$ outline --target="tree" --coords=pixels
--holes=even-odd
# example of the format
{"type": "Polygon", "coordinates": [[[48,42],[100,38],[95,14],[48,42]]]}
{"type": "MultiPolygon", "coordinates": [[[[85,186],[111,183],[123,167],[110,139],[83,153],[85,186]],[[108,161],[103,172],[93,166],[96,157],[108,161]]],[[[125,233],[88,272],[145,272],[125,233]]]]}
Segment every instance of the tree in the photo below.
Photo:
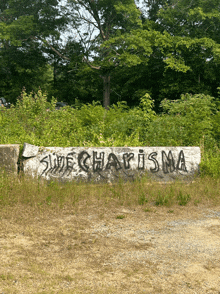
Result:
{"type": "Polygon", "coordinates": [[[220,31],[220,15],[219,10],[220,4],[220,0],[212,1],[203,1],[194,0],[190,1],[182,0],[158,1],[150,0],[145,2],[147,6],[150,19],[154,19],[154,23],[151,22],[151,26],[160,31],[165,31],[176,38],[176,43],[173,54],[181,58],[190,69],[185,73],[177,72],[170,68],[164,72],[164,77],[160,84],[162,86],[160,96],[172,99],[179,97],[181,93],[191,92],[192,93],[203,93],[217,96],[218,78],[219,74],[220,38],[219,29],[220,31]]]}
{"type": "Polygon", "coordinates": [[[131,31],[131,29],[141,27],[140,13],[135,4],[134,0],[77,0],[79,1],[72,0],[68,0],[70,24],[72,30],[76,30],[78,40],[84,48],[83,62],[91,69],[96,72],[103,81],[103,104],[106,109],[110,106],[110,78],[115,69],[118,65],[110,55],[110,51],[107,47],[103,46],[104,42],[110,40],[113,36],[122,35],[131,31]]]}
{"type": "Polygon", "coordinates": [[[136,74],[135,81],[139,75],[139,84],[142,84],[145,78],[148,92],[153,92],[150,84],[158,87],[159,91],[154,91],[157,107],[163,98],[178,99],[183,92],[212,94],[216,93],[219,71],[219,59],[220,55],[219,34],[214,38],[215,34],[219,29],[219,14],[218,9],[220,1],[216,1],[214,6],[211,1],[198,1],[194,0],[189,3],[185,0],[165,1],[145,1],[149,8],[147,17],[143,23],[142,29],[135,29],[126,34],[114,37],[107,41],[103,46],[108,47],[111,51],[110,55],[119,65],[124,64],[128,66],[142,68],[143,76],[136,74]],[[157,86],[154,80],[157,79],[157,86]]]}
{"type": "Polygon", "coordinates": [[[64,26],[65,20],[60,14],[57,0],[48,0],[50,1],[41,0],[37,1],[23,0],[18,1],[14,0],[3,0],[0,4],[0,77],[1,75],[0,87],[2,92],[1,94],[9,97],[12,103],[17,98],[14,96],[19,94],[24,86],[29,90],[35,89],[44,83],[46,88],[52,77],[51,67],[47,65],[47,56],[44,54],[45,50],[45,41],[52,36],[59,39],[59,29],[64,26]],[[42,82],[46,79],[46,83],[42,82]]]}
{"type": "MultiPolygon", "coordinates": [[[[210,15],[212,6],[208,1],[201,1],[193,0],[189,4],[184,0],[175,1],[171,0],[167,1],[163,0],[156,1],[152,0],[145,1],[148,12],[147,16],[136,7],[134,1],[77,1],[69,0],[69,13],[71,28],[77,32],[76,40],[83,46],[83,56],[81,65],[77,67],[77,72],[74,76],[82,79],[78,83],[82,85],[86,81],[81,77],[90,75],[94,82],[96,75],[103,78],[103,97],[104,105],[107,109],[110,102],[110,91],[113,99],[117,96],[124,100],[129,100],[130,104],[137,103],[133,100],[138,98],[145,92],[150,93],[156,101],[157,110],[163,98],[175,99],[179,98],[181,93],[185,92],[212,94],[216,86],[218,69],[219,51],[218,39],[213,39],[211,34],[202,35],[202,31],[212,25],[213,30],[212,36],[215,32],[214,27],[217,23],[217,11],[210,15]],[[204,23],[198,20],[201,16],[205,18],[204,23]],[[110,89],[110,76],[113,83],[110,89]],[[212,20],[209,26],[207,20],[212,20]],[[198,33],[201,25],[200,34],[198,33]],[[204,9],[199,6],[203,5],[204,9]]],[[[91,92],[98,97],[96,89],[91,92]]]]}
{"type": "Polygon", "coordinates": [[[77,101],[80,101],[80,103],[91,103],[95,100],[98,101],[102,101],[102,80],[98,77],[97,73],[84,62],[83,63],[83,58],[85,54],[85,51],[81,44],[76,41],[71,37],[69,37],[64,46],[60,46],[60,44],[53,44],[53,48],[57,50],[61,56],[57,54],[52,50],[48,50],[48,54],[50,57],[50,62],[53,68],[54,75],[53,88],[49,95],[49,96],[53,96],[58,97],[59,100],[67,102],[71,105],[77,101]]]}

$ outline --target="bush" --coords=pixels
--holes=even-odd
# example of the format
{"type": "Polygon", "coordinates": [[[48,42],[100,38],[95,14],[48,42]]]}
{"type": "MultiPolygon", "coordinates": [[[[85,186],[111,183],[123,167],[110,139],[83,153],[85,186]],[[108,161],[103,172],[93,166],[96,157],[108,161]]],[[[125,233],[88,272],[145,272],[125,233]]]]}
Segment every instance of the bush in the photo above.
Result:
{"type": "Polygon", "coordinates": [[[202,155],[202,158],[200,166],[200,170],[201,176],[210,176],[214,178],[219,178],[220,176],[220,150],[219,150],[217,145],[215,145],[215,147],[211,149],[205,148],[204,147],[204,151],[202,155]]]}
{"type": "Polygon", "coordinates": [[[148,94],[141,98],[141,102],[140,106],[130,110],[125,103],[119,103],[111,107],[107,112],[99,103],[85,104],[80,107],[74,108],[67,106],[59,110],[55,110],[56,99],[54,99],[50,102],[47,101],[47,97],[39,90],[36,94],[32,93],[28,94],[23,91],[15,106],[8,110],[1,111],[0,122],[1,131],[0,138],[1,144],[17,143],[22,144],[25,142],[41,146],[59,146],[63,147],[74,146],[123,146],[127,145],[134,146],[138,146],[143,144],[145,131],[151,121],[155,116],[153,109],[152,111],[153,103],[148,94]]]}
{"type": "Polygon", "coordinates": [[[164,113],[151,123],[147,135],[147,144],[154,146],[199,146],[200,142],[204,135],[212,136],[213,124],[213,112],[214,106],[213,99],[211,96],[200,94],[193,95],[189,94],[181,95],[181,99],[173,101],[163,100],[161,106],[163,107],[164,113]]]}

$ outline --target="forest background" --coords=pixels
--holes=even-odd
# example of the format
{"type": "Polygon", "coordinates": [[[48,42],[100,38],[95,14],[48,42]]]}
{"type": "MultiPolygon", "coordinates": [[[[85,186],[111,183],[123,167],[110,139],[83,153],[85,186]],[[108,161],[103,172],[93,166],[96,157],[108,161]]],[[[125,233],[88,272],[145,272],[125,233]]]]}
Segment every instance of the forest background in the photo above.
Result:
{"type": "Polygon", "coordinates": [[[0,144],[16,143],[21,144],[25,142],[38,145],[54,146],[201,146],[203,154],[202,171],[216,176],[220,175],[219,166],[220,160],[219,149],[220,127],[219,99],[220,47],[220,1],[216,0],[169,0],[146,0],[141,3],[131,0],[69,0],[65,2],[54,0],[40,0],[36,1],[24,0],[2,0],[0,4],[0,95],[13,104],[12,108],[2,110],[0,114],[0,144]],[[66,102],[73,107],[67,107],[60,111],[55,110],[56,100],[66,102]]]}

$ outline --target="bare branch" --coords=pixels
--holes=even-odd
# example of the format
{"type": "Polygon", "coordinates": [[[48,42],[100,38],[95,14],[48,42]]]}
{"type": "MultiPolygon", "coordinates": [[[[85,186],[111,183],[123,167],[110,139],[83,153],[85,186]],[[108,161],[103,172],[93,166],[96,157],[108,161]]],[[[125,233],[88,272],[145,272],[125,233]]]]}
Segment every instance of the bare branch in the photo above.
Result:
{"type": "Polygon", "coordinates": [[[91,68],[96,70],[100,70],[101,66],[95,66],[90,63],[84,56],[83,59],[91,68]]]}
{"type": "Polygon", "coordinates": [[[94,22],[82,16],[81,15],[81,19],[82,19],[91,24],[98,29],[99,29],[98,25],[94,22]]]}
{"type": "Polygon", "coordinates": [[[41,38],[42,37],[38,37],[34,39],[39,39],[40,40],[44,43],[45,43],[59,56],[63,59],[68,60],[69,62],[70,58],[67,57],[62,54],[58,51],[46,40],[41,38]]]}
{"type": "Polygon", "coordinates": [[[90,3],[90,5],[89,5],[91,9],[88,10],[95,20],[96,20],[98,27],[99,30],[103,40],[106,40],[106,37],[102,28],[101,21],[98,14],[97,9],[96,11],[94,6],[93,8],[94,4],[94,1],[93,0],[89,1],[90,3]]]}

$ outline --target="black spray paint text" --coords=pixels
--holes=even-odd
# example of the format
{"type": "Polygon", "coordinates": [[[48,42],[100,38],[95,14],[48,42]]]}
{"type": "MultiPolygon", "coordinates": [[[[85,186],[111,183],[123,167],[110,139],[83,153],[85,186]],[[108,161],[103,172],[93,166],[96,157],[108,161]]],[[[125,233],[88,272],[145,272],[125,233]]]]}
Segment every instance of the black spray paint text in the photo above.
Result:
{"type": "Polygon", "coordinates": [[[182,171],[187,172],[185,158],[183,150],[180,151],[175,161],[173,156],[172,151],[166,152],[161,150],[161,164],[159,164],[158,159],[158,152],[152,152],[148,155],[144,153],[144,150],[140,149],[138,154],[130,153],[125,153],[120,156],[113,153],[105,154],[105,152],[101,152],[93,151],[91,156],[87,151],[83,151],[78,154],[75,152],[70,152],[65,156],[52,153],[42,158],[40,161],[45,167],[41,175],[45,175],[49,174],[58,175],[62,177],[69,176],[72,172],[77,171],[77,168],[87,173],[95,172],[99,173],[105,171],[113,169],[116,171],[123,170],[127,170],[131,169],[131,162],[137,161],[135,166],[137,170],[146,170],[148,165],[150,165],[149,169],[151,173],[156,173],[162,170],[164,174],[171,173],[175,171],[182,171]]]}

